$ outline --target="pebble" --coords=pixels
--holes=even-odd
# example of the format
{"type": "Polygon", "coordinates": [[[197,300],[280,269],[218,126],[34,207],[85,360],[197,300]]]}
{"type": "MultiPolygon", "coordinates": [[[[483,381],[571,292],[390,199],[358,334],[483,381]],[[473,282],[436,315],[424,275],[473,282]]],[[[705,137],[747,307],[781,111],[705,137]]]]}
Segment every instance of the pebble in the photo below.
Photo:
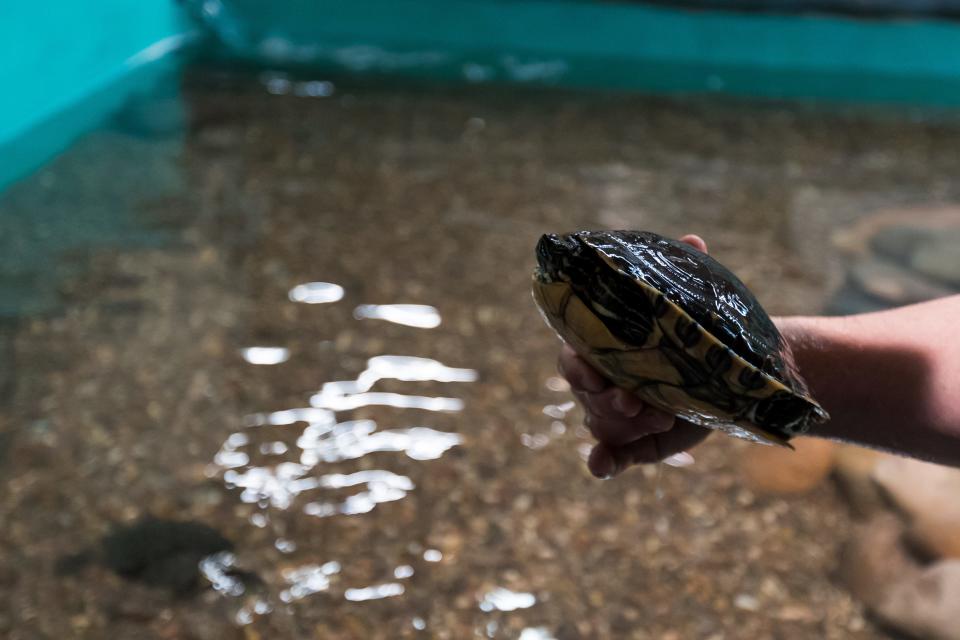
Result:
{"type": "Polygon", "coordinates": [[[830,313],[840,315],[865,312],[928,300],[960,292],[960,209],[948,208],[911,209],[881,212],[868,216],[849,228],[835,231],[833,235],[833,245],[848,255],[849,260],[845,285],[834,294],[826,309],[830,313]]]}
{"type": "Polygon", "coordinates": [[[832,467],[834,443],[826,440],[810,438],[798,438],[792,441],[795,450],[777,447],[752,446],[744,449],[739,461],[739,469],[745,487],[757,493],[781,495],[793,495],[806,493],[821,483],[829,474],[832,467]]]}
{"type": "Polygon", "coordinates": [[[960,560],[939,562],[908,578],[899,580],[892,586],[886,596],[875,608],[876,614],[890,626],[913,637],[935,640],[960,640],[960,626],[957,622],[957,605],[960,601],[960,560]]]}
{"type": "Polygon", "coordinates": [[[874,450],[852,445],[845,444],[836,447],[834,455],[834,473],[840,490],[856,517],[865,518],[878,512],[886,506],[878,486],[872,478],[875,465],[885,455],[874,450]]]}
{"type": "Polygon", "coordinates": [[[927,229],[905,224],[898,224],[879,229],[871,239],[870,246],[875,253],[906,266],[911,266],[912,258],[915,252],[934,237],[941,230],[927,229]]]}
{"type": "Polygon", "coordinates": [[[911,257],[911,265],[913,269],[924,275],[944,283],[956,289],[960,289],[960,233],[953,233],[945,237],[941,237],[920,247],[911,257]]]}
{"type": "Polygon", "coordinates": [[[791,622],[814,622],[818,619],[818,615],[809,606],[793,604],[781,607],[777,612],[776,616],[779,620],[791,622]]]}
{"type": "MultiPolygon", "coordinates": [[[[873,259],[868,259],[852,265],[850,273],[852,282],[865,292],[891,305],[906,305],[952,294],[951,289],[891,262],[873,259]]],[[[960,267],[956,271],[960,275],[960,267]]]]}
{"type": "Polygon", "coordinates": [[[839,581],[859,600],[869,608],[873,608],[883,601],[894,582],[917,573],[917,568],[901,545],[901,538],[905,527],[896,515],[882,512],[856,528],[851,539],[845,546],[841,554],[838,572],[839,581]]]}
{"type": "Polygon", "coordinates": [[[760,604],[757,598],[748,594],[738,594],[734,600],[734,605],[736,608],[748,611],[758,611],[760,604]]]}
{"type": "Polygon", "coordinates": [[[872,479],[899,511],[905,514],[909,522],[907,538],[912,545],[930,558],[960,558],[960,506],[955,497],[960,494],[960,469],[942,466],[911,459],[887,456],[880,459],[873,468],[872,479]]]}

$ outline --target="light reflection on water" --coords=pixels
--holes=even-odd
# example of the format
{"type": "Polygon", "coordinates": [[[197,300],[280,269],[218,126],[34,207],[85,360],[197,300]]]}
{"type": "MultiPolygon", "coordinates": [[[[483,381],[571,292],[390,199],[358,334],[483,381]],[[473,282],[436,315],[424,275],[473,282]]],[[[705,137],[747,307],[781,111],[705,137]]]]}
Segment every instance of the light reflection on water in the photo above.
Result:
{"type": "Polygon", "coordinates": [[[284,570],[282,576],[289,587],[280,593],[280,600],[288,603],[328,589],[331,583],[331,577],[341,572],[341,564],[335,561],[331,561],[321,565],[306,565],[293,569],[284,570]]]}
{"type": "Polygon", "coordinates": [[[350,496],[341,504],[329,502],[313,502],[305,505],[304,512],[309,515],[324,517],[337,514],[352,515],[367,513],[373,510],[377,504],[403,499],[415,487],[410,478],[383,470],[367,470],[346,475],[342,474],[327,475],[320,478],[319,486],[333,489],[356,486],[362,484],[366,486],[366,490],[350,496]]]}
{"type": "Polygon", "coordinates": [[[268,71],[260,75],[260,81],[271,95],[283,95],[290,94],[300,97],[311,97],[318,98],[329,97],[335,93],[335,85],[331,81],[318,80],[292,81],[287,73],[276,71],[268,71]]]}
{"type": "Polygon", "coordinates": [[[441,324],[441,317],[436,308],[427,305],[409,304],[392,304],[374,305],[368,304],[358,306],[354,311],[354,317],[358,319],[379,319],[402,325],[420,328],[435,328],[441,324]]]}
{"type": "Polygon", "coordinates": [[[463,407],[462,400],[456,398],[415,396],[395,393],[369,392],[377,381],[388,379],[403,381],[470,382],[476,380],[477,375],[474,370],[448,367],[435,360],[410,356],[384,355],[369,359],[365,370],[361,372],[355,380],[329,382],[324,384],[319,392],[310,397],[312,407],[334,411],[345,411],[369,405],[384,405],[399,408],[413,408],[431,411],[460,411],[463,407]]]}
{"type": "Polygon", "coordinates": [[[202,559],[199,564],[199,571],[210,583],[213,589],[223,594],[233,596],[241,596],[244,592],[244,583],[238,578],[230,574],[229,570],[235,565],[236,557],[232,552],[221,552],[202,559]]]}
{"type": "Polygon", "coordinates": [[[301,464],[312,467],[321,462],[334,462],[359,458],[374,452],[403,452],[413,460],[430,460],[440,458],[447,450],[463,442],[458,434],[439,431],[424,427],[378,431],[376,423],[370,419],[342,422],[328,432],[313,426],[307,428],[298,440],[297,445],[302,451],[301,464]]]}
{"type": "Polygon", "coordinates": [[[529,608],[536,604],[536,598],[533,594],[524,592],[514,592],[508,589],[501,587],[497,587],[484,594],[480,602],[479,607],[482,611],[489,612],[496,610],[501,611],[511,611],[529,608]]]}
{"type": "MultiPolygon", "coordinates": [[[[266,414],[253,414],[244,418],[244,426],[251,427],[268,425],[275,426],[291,425],[301,421],[311,424],[333,425],[336,421],[333,412],[325,409],[309,407],[277,411],[266,414]]],[[[235,436],[244,434],[233,434],[235,436]]]]}
{"type": "Polygon", "coordinates": [[[555,636],[545,627],[529,627],[524,629],[523,629],[518,640],[556,640],[555,636]]]}
{"type": "Polygon", "coordinates": [[[316,394],[310,398],[310,403],[319,408],[324,408],[336,411],[346,411],[366,406],[376,405],[389,406],[397,408],[411,408],[432,411],[459,411],[463,409],[463,403],[461,399],[445,397],[429,397],[383,392],[371,392],[338,397],[326,397],[321,394],[316,394]]]}
{"type": "Polygon", "coordinates": [[[405,587],[399,583],[388,583],[384,584],[360,588],[355,588],[347,589],[344,593],[345,599],[358,602],[362,601],[373,600],[402,595],[405,591],[405,587]]]}
{"type": "Polygon", "coordinates": [[[548,416],[557,420],[562,420],[575,406],[575,402],[569,401],[559,405],[551,404],[544,406],[543,413],[548,416]]]}
{"type": "MultiPolygon", "coordinates": [[[[563,421],[569,413],[576,407],[576,402],[568,401],[561,404],[548,404],[543,407],[542,413],[552,419],[549,428],[545,432],[521,434],[520,439],[523,445],[531,449],[536,450],[546,447],[552,440],[565,434],[568,426],[563,421]]],[[[549,381],[546,387],[550,388],[549,381]]]]}
{"type": "Polygon", "coordinates": [[[259,346],[255,347],[251,347],[241,350],[241,355],[248,363],[256,365],[274,365],[286,362],[290,356],[288,349],[281,347],[268,347],[259,346]]]}
{"type": "Polygon", "coordinates": [[[332,303],[341,300],[345,293],[343,288],[336,284],[325,282],[311,282],[298,285],[289,291],[288,296],[291,301],[312,304],[332,303]]]}
{"type": "Polygon", "coordinates": [[[679,452],[666,458],[662,462],[666,465],[679,468],[687,467],[695,463],[694,457],[689,452],[679,452]]]}
{"type": "MultiPolygon", "coordinates": [[[[382,429],[371,419],[338,420],[338,414],[368,405],[384,405],[399,409],[455,412],[464,409],[462,399],[375,391],[374,386],[382,380],[443,383],[476,381],[478,373],[471,369],[450,367],[438,361],[415,356],[383,355],[370,358],[356,379],[326,382],[310,399],[309,406],[248,415],[242,420],[244,429],[228,436],[214,457],[209,475],[221,474],[226,487],[240,489],[240,500],[264,509],[251,515],[253,525],[265,528],[270,522],[267,509],[290,510],[305,493],[313,498],[300,507],[304,514],[317,517],[358,516],[374,510],[378,504],[401,500],[417,487],[410,477],[384,469],[365,469],[347,473],[317,473],[325,465],[360,459],[372,453],[402,453],[409,459],[420,461],[434,460],[464,441],[460,435],[423,426],[382,429]],[[256,455],[281,459],[269,464],[252,462],[256,455]],[[270,438],[264,429],[283,429],[270,438]],[[289,429],[303,429],[297,434],[289,435],[289,429]]],[[[287,587],[278,594],[281,601],[289,603],[329,589],[334,576],[342,570],[339,562],[333,561],[321,565],[309,564],[282,572],[287,587]]],[[[435,327],[441,322],[435,308],[421,305],[365,305],[357,308],[356,317],[377,318],[417,327],[435,327]]],[[[295,287],[289,291],[289,300],[312,304],[337,301],[344,295],[341,286],[313,281],[295,287]]],[[[360,602],[404,595],[405,587],[397,581],[344,590],[346,600],[360,602]]],[[[225,570],[211,563],[205,568],[209,578],[226,595],[239,595],[225,570]]],[[[247,361],[263,364],[289,359],[289,351],[244,350],[247,361]]],[[[293,553],[297,548],[296,540],[279,535],[273,544],[280,553],[293,553]]],[[[393,570],[394,580],[410,579],[414,574],[413,566],[401,564],[393,570]]],[[[422,553],[426,562],[440,562],[443,554],[434,548],[422,553]]],[[[253,612],[244,607],[236,616],[241,625],[253,620],[253,612]]]]}

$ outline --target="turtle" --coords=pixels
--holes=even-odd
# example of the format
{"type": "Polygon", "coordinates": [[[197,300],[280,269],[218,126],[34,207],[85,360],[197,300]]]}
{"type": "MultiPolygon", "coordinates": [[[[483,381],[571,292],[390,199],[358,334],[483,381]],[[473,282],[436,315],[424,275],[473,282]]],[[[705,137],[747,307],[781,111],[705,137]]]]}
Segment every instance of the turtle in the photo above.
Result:
{"type": "Polygon", "coordinates": [[[644,402],[690,422],[748,440],[791,448],[790,439],[829,419],[829,415],[811,395],[794,362],[790,348],[756,297],[732,272],[710,256],[685,243],[647,231],[579,231],[574,233],[542,235],[536,247],[537,264],[533,276],[533,296],[546,322],[568,344],[614,384],[638,395],[644,402]]]}

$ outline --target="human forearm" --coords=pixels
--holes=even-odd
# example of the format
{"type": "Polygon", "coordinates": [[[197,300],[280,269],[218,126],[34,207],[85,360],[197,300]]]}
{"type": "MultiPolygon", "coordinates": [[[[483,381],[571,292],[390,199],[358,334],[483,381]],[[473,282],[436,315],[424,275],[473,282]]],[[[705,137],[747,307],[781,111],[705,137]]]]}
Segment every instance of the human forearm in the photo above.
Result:
{"type": "Polygon", "coordinates": [[[890,450],[938,462],[960,466],[960,341],[952,338],[959,328],[954,325],[960,317],[960,295],[931,302],[883,312],[845,317],[794,317],[777,319],[777,323],[794,352],[799,369],[809,384],[813,394],[831,414],[830,422],[815,428],[811,434],[890,450]]]}

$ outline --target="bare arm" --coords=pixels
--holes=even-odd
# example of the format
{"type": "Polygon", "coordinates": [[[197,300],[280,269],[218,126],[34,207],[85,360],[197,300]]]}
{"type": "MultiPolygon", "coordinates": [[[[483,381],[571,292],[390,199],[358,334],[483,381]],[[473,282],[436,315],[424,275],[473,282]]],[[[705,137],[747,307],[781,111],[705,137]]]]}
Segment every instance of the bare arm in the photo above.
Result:
{"type": "Polygon", "coordinates": [[[808,382],[814,395],[832,415],[829,422],[814,429],[812,435],[844,440],[960,467],[960,295],[876,313],[845,317],[799,317],[778,319],[777,324],[793,350],[801,372],[808,382]]]}

